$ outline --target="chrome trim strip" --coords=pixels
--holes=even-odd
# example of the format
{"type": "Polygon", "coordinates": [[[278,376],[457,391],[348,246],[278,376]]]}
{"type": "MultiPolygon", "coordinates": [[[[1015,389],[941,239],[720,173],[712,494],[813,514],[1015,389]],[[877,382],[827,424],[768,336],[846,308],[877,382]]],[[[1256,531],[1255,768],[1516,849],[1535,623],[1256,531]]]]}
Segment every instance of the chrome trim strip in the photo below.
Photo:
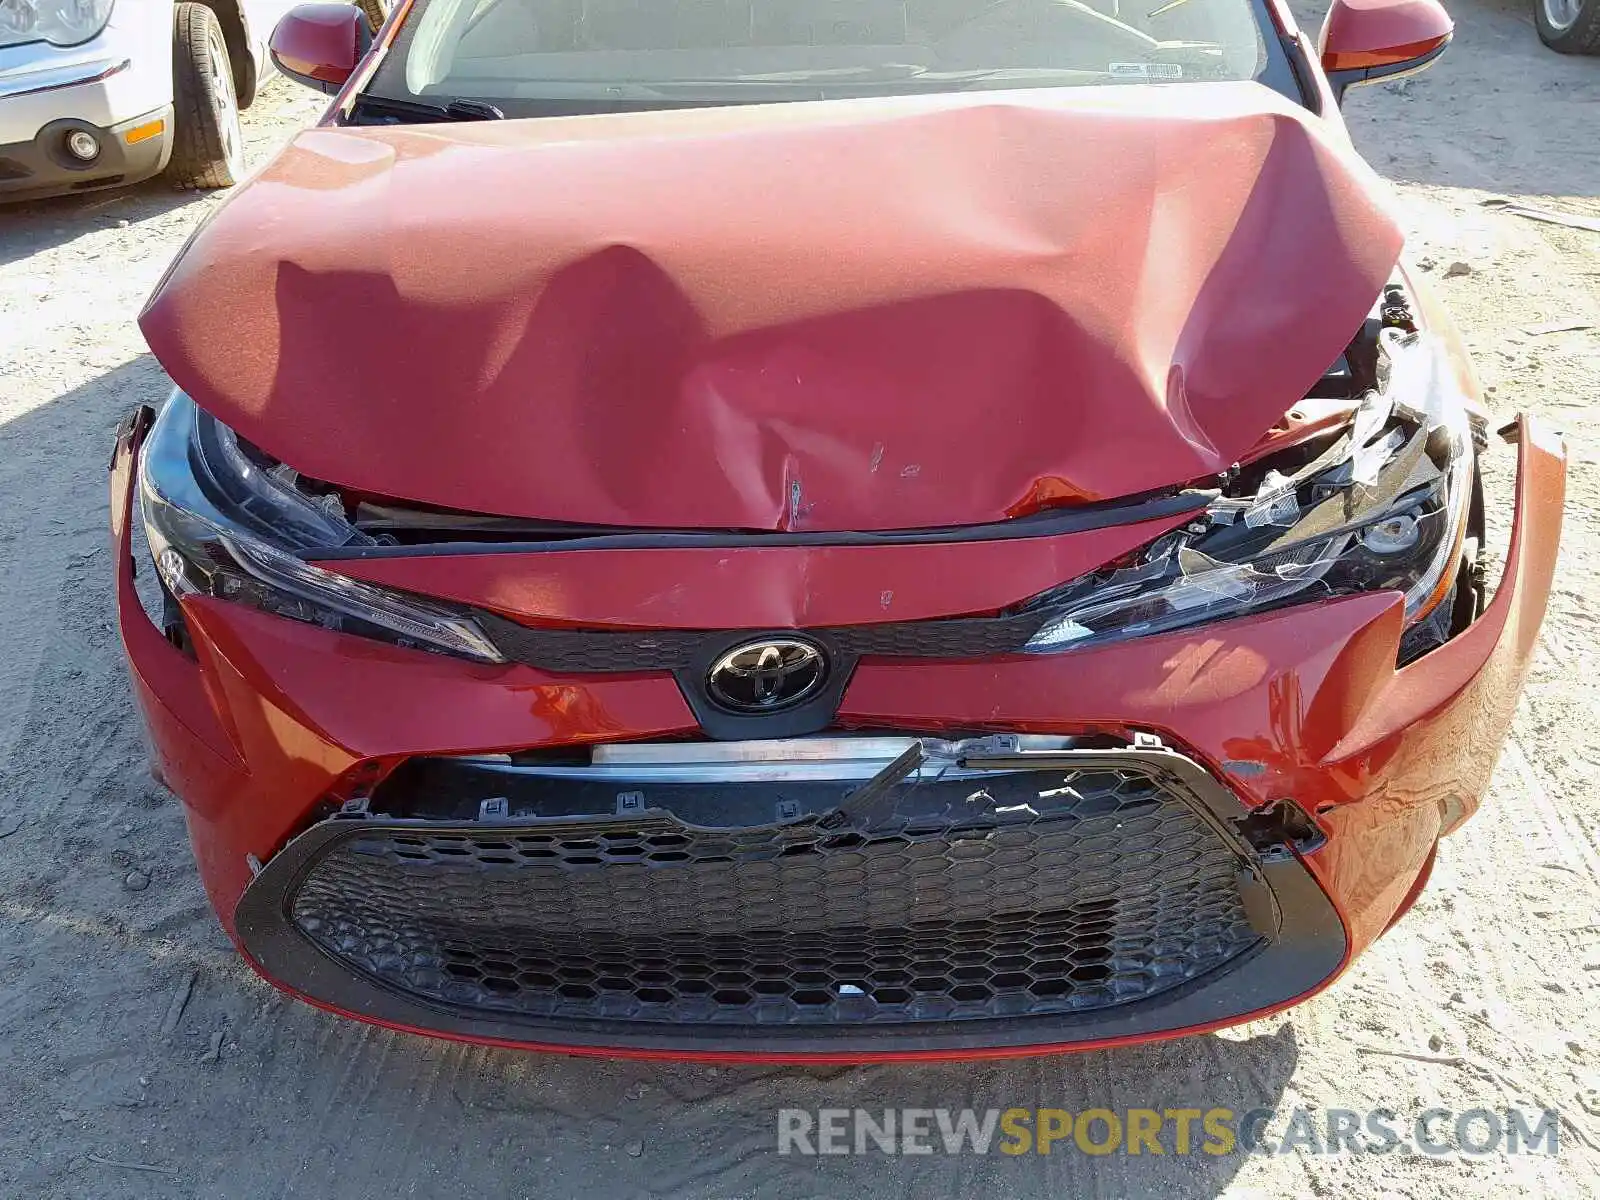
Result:
{"type": "Polygon", "coordinates": [[[651,764],[783,762],[834,760],[892,760],[919,739],[911,737],[864,736],[860,737],[816,736],[803,738],[723,742],[611,743],[597,745],[590,751],[594,764],[651,764]]]}
{"type": "Polygon", "coordinates": [[[46,92],[102,81],[131,67],[131,59],[96,60],[59,67],[0,75],[0,99],[46,92]]]}
{"type": "Polygon", "coordinates": [[[1073,738],[1025,735],[996,735],[951,741],[931,738],[867,736],[853,737],[832,736],[727,742],[629,743],[594,746],[589,765],[514,762],[505,756],[462,756],[454,760],[494,773],[530,777],[646,783],[752,783],[794,781],[857,781],[870,779],[920,740],[926,757],[915,778],[963,778],[1020,768],[992,767],[975,770],[963,764],[965,759],[1023,753],[1058,753],[1074,749],[1073,738]]]}

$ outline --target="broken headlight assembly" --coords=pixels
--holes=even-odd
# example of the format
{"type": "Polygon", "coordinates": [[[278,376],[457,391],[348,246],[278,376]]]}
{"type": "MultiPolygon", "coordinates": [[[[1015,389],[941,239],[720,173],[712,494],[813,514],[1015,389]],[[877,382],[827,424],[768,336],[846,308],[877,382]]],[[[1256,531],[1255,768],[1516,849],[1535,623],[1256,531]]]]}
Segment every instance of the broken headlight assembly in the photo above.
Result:
{"type": "Polygon", "coordinates": [[[1271,455],[1234,472],[1201,518],[1153,543],[1129,560],[1035,598],[1028,607],[1051,615],[1026,646],[1030,652],[1046,653],[1172,630],[1319,598],[1388,589],[1403,594],[1407,629],[1400,656],[1407,661],[1449,637],[1460,566],[1471,550],[1465,544],[1477,458],[1466,403],[1444,354],[1426,335],[1390,328],[1378,334],[1378,386],[1361,397],[1348,424],[1333,438],[1291,451],[1293,462],[1271,455]]]}
{"type": "MultiPolygon", "coordinates": [[[[301,557],[308,550],[375,543],[346,519],[341,499],[332,492],[318,497],[301,490],[289,468],[261,461],[227,429],[178,392],[153,424],[141,457],[139,497],[144,529],[156,568],[169,600],[198,593],[250,605],[272,614],[406,646],[497,664],[506,660],[470,616],[426,599],[362,583],[321,569],[301,557]]],[[[182,627],[169,610],[168,628],[182,627]]]]}

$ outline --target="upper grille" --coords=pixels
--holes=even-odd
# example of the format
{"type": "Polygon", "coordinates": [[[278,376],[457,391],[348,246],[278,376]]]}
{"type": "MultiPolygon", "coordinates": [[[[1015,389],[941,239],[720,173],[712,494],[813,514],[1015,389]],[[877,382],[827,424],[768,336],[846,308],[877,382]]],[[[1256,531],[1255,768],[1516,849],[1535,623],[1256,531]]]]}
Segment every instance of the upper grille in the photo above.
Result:
{"type": "Polygon", "coordinates": [[[293,920],[323,950],[377,981],[434,1002],[532,1017],[736,1026],[855,1025],[980,1019],[1093,1010],[1151,997],[1215,969],[1258,943],[1240,895],[1241,855],[1184,800],[1143,770],[1095,769],[1011,774],[992,778],[910,786],[913,797],[944,790],[937,816],[911,816],[892,833],[828,832],[809,819],[790,825],[714,831],[688,827],[669,815],[482,826],[375,823],[335,842],[309,869],[289,905],[293,920]],[[948,804],[951,787],[971,799],[948,804]]]}
{"type": "MultiPolygon", "coordinates": [[[[687,670],[709,643],[726,641],[732,631],[590,629],[541,628],[522,625],[486,612],[475,616],[508,659],[551,671],[566,673],[609,673],[687,670]]],[[[803,631],[824,641],[836,656],[850,661],[858,657],[973,658],[1019,652],[1049,619],[1049,612],[1035,611],[992,617],[958,618],[812,629],[803,631]]]]}

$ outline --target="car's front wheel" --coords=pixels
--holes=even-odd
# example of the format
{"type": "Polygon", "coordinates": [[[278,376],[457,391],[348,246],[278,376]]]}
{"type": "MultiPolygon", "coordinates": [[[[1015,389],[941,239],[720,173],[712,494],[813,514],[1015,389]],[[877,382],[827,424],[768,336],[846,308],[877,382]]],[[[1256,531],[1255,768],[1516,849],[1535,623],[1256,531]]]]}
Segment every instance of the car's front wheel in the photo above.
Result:
{"type": "Polygon", "coordinates": [[[1561,53],[1578,54],[1600,54],[1600,0],[1533,0],[1535,20],[1540,38],[1547,46],[1561,53]]]}
{"type": "Polygon", "coordinates": [[[167,174],[175,185],[187,188],[219,188],[233,186],[244,174],[243,141],[231,64],[223,32],[212,9],[201,3],[186,2],[175,5],[174,44],[174,97],[175,119],[174,144],[167,174]]]}

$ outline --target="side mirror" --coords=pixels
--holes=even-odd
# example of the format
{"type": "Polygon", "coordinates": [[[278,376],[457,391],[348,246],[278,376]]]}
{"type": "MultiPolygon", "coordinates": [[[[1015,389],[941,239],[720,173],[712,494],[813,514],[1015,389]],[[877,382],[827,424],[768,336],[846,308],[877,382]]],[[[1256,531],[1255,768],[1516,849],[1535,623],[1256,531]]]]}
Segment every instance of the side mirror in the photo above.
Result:
{"type": "Polygon", "coordinates": [[[298,4],[282,18],[272,32],[269,42],[269,52],[275,66],[287,76],[301,83],[328,94],[336,93],[351,76],[371,45],[372,36],[368,21],[361,8],[353,4],[331,3],[298,4]]]}
{"type": "Polygon", "coordinates": [[[1336,99],[1341,101],[1345,90],[1354,85],[1391,78],[1423,69],[1442,53],[1453,35],[1453,21],[1438,0],[1332,0],[1319,39],[1319,55],[1336,99]]]}

